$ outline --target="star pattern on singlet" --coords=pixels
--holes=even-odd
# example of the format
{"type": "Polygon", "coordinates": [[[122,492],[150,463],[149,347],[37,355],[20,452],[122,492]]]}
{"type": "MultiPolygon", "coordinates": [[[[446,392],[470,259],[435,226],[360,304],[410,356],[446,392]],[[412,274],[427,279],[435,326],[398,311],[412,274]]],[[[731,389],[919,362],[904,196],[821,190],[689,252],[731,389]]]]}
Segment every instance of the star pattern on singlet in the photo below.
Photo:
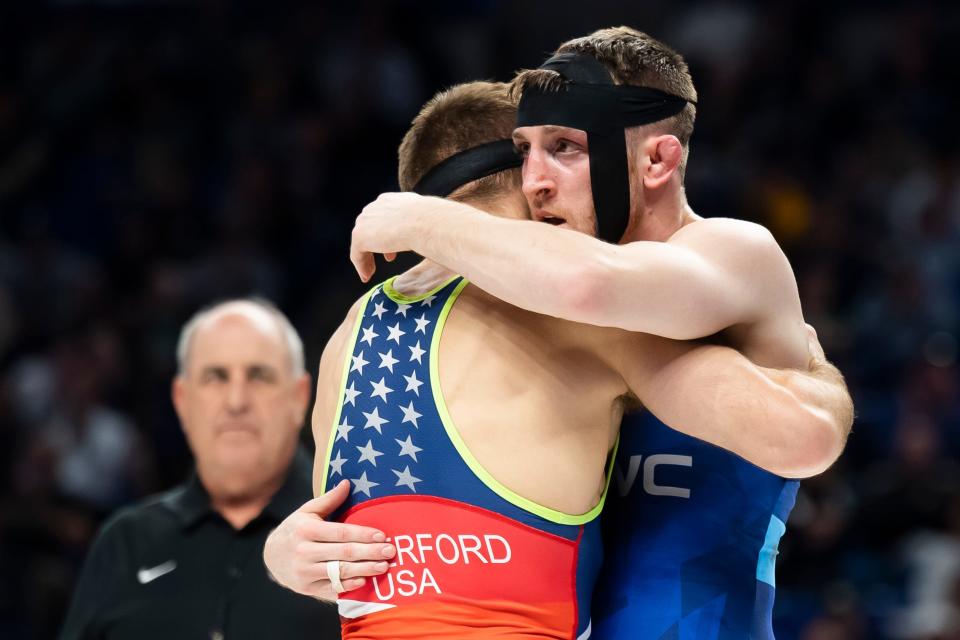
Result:
{"type": "Polygon", "coordinates": [[[383,293],[381,285],[372,293],[361,321],[350,358],[339,423],[337,427],[328,472],[332,484],[345,478],[350,480],[354,498],[362,500],[387,494],[418,493],[418,485],[423,482],[418,471],[431,454],[425,440],[419,437],[420,422],[433,400],[423,387],[428,382],[430,342],[440,309],[433,303],[438,296],[430,295],[422,300],[399,303],[383,293]]]}

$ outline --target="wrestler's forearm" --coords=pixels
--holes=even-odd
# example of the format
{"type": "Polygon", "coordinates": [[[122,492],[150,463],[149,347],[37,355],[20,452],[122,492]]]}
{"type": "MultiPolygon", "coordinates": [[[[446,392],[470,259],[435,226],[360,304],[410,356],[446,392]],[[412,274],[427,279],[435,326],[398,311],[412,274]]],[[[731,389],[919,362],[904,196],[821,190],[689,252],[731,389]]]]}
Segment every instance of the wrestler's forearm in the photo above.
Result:
{"type": "MultiPolygon", "coordinates": [[[[744,304],[749,287],[741,286],[730,273],[690,250],[662,242],[636,242],[621,246],[604,243],[591,236],[537,222],[504,219],[491,216],[460,203],[430,199],[430,206],[422,209],[409,239],[412,250],[459,273],[490,294],[520,308],[576,322],[613,327],[680,340],[700,338],[746,320],[747,312],[757,314],[744,304]]],[[[764,269],[753,269],[750,277],[759,278],[764,269]]]]}
{"type": "Polygon", "coordinates": [[[735,419],[726,427],[738,442],[732,449],[748,459],[758,456],[763,467],[785,477],[800,478],[816,475],[828,469],[842,452],[852,420],[852,405],[844,387],[808,371],[768,369],[757,367],[743,359],[732,373],[737,376],[738,381],[729,383],[733,390],[729,397],[720,403],[719,413],[735,419]]]}
{"type": "Polygon", "coordinates": [[[410,240],[413,251],[462,275],[484,291],[513,305],[535,312],[575,320],[575,309],[571,309],[569,288],[583,270],[579,265],[603,259],[603,244],[587,236],[533,221],[497,218],[464,204],[433,199],[431,209],[422,211],[410,240]]]}
{"type": "Polygon", "coordinates": [[[835,385],[806,372],[760,368],[732,349],[716,346],[700,346],[669,360],[666,365],[653,370],[643,385],[641,400],[659,419],[678,431],[724,448],[773,473],[786,477],[805,477],[818,474],[830,466],[842,451],[845,434],[849,429],[849,410],[843,411],[841,394],[835,385]]]}
{"type": "Polygon", "coordinates": [[[854,420],[854,406],[842,374],[834,365],[824,360],[813,363],[808,371],[767,369],[761,368],[762,372],[775,383],[788,390],[807,411],[822,416],[821,428],[810,436],[814,440],[811,450],[819,451],[819,455],[810,462],[821,471],[833,463],[843,450],[854,420]]]}

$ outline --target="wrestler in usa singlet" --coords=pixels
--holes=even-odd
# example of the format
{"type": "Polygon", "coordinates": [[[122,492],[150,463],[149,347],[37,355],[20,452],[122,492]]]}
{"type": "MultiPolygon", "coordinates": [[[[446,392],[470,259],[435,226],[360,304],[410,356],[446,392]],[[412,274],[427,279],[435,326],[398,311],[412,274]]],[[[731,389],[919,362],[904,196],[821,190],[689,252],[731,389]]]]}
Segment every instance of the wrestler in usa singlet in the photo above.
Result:
{"type": "MultiPolygon", "coordinates": [[[[439,382],[438,350],[446,319],[467,281],[457,277],[422,297],[406,297],[391,288],[392,279],[374,288],[361,303],[343,370],[342,393],[326,455],[325,489],[347,477],[353,486],[349,500],[335,516],[345,522],[375,527],[385,532],[398,549],[388,573],[368,581],[362,588],[339,595],[338,603],[344,639],[430,638],[583,639],[590,637],[589,604],[601,557],[598,516],[604,500],[588,513],[575,516],[548,509],[513,493],[489,475],[468,450],[447,410],[439,382]]],[[[491,407],[490,420],[496,420],[496,407],[491,407]]]]}

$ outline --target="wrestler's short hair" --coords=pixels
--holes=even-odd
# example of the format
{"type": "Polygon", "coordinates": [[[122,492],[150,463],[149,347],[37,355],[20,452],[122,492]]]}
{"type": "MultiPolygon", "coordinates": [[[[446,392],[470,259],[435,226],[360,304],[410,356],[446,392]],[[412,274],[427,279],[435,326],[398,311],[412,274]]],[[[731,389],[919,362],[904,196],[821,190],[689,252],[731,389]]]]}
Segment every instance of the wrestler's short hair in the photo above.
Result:
{"type": "MultiPolygon", "coordinates": [[[[401,191],[410,191],[430,169],[452,155],[483,144],[510,138],[516,123],[517,102],[511,95],[508,83],[477,81],[457,85],[439,93],[427,102],[413,121],[398,150],[398,180],[401,191]]],[[[518,167],[467,183],[449,195],[454,199],[482,199],[518,189],[521,183],[520,171],[518,167]]]]}
{"type": "MultiPolygon", "coordinates": [[[[570,40],[560,45],[555,53],[580,53],[590,55],[604,64],[611,73],[614,83],[653,88],[681,97],[691,102],[697,101],[697,94],[687,65],[682,56],[666,45],[647,34],[626,26],[599,29],[587,36],[570,40]]],[[[662,127],[663,132],[675,135],[685,150],[684,162],[694,128],[696,105],[688,103],[680,113],[665,120],[645,127],[662,127]]],[[[518,98],[526,86],[535,86],[542,89],[557,89],[562,79],[552,70],[532,69],[519,72],[511,84],[511,95],[518,98]]]]}

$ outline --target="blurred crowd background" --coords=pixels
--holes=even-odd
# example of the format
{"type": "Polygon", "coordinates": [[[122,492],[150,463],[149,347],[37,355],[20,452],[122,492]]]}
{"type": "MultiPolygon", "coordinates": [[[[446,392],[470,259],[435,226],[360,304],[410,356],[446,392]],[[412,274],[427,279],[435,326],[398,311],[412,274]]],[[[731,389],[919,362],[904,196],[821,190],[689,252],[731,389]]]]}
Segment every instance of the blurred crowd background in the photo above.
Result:
{"type": "Polygon", "coordinates": [[[960,58],[960,11],[949,2],[764,2],[647,0],[643,3],[476,0],[417,2],[62,1],[0,3],[0,638],[33,640],[55,636],[91,535],[111,510],[182,480],[191,462],[168,398],[176,336],[187,315],[215,299],[255,292],[275,300],[301,330],[312,363],[353,299],[364,290],[346,258],[352,218],[380,192],[395,189],[396,146],[420,103],[445,85],[476,78],[508,79],[514,70],[537,65],[561,41],[603,26],[627,24],[649,32],[685,54],[701,95],[687,178],[688,200],[700,215],[744,217],[770,226],[794,264],[807,318],[817,328],[828,354],[846,374],[857,405],[858,419],[843,459],[830,472],[804,483],[781,548],[775,627],[781,640],[960,639],[960,383],[957,364],[960,311],[960,171],[957,65],[960,58]]]}

